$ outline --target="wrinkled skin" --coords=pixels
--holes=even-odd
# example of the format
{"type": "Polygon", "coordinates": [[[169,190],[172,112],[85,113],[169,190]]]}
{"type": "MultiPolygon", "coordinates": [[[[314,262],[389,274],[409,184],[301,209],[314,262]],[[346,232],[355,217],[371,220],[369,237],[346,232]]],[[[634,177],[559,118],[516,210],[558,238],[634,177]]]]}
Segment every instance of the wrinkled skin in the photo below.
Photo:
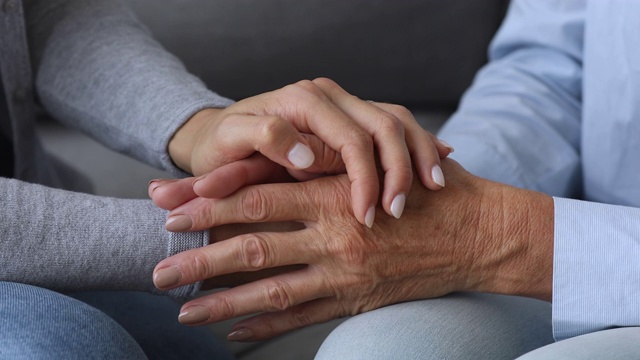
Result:
{"type": "MultiPolygon", "coordinates": [[[[233,285],[237,286],[192,300],[184,305],[180,322],[199,325],[255,313],[259,314],[235,325],[231,340],[255,340],[267,338],[293,329],[343,316],[356,314],[399,302],[437,297],[456,291],[481,291],[522,295],[548,299],[551,292],[553,212],[552,200],[545,195],[492,182],[473,176],[452,160],[442,161],[448,181],[447,187],[434,193],[415,182],[407,199],[405,212],[401,220],[388,216],[381,217],[371,229],[362,226],[354,217],[350,205],[349,179],[343,174],[300,183],[258,185],[245,188],[225,199],[194,199],[174,209],[170,215],[187,214],[193,218],[193,230],[205,229],[223,224],[295,221],[304,225],[303,229],[281,232],[268,230],[239,235],[173,256],[158,264],[155,274],[167,270],[180,272],[180,281],[168,288],[207,279],[214,285],[233,285]]],[[[217,236],[231,236],[235,232],[258,231],[240,225],[222,230],[217,236]]],[[[180,188],[180,181],[161,185],[180,188]]]]}

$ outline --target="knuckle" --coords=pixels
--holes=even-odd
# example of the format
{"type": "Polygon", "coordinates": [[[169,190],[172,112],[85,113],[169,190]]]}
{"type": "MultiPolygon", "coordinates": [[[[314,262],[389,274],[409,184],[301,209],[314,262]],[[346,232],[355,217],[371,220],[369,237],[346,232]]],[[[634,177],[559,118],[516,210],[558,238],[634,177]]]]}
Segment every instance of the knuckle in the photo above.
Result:
{"type": "Polygon", "coordinates": [[[264,329],[260,332],[263,334],[267,334],[266,338],[267,337],[270,337],[282,333],[281,324],[272,318],[268,317],[264,317],[259,325],[264,329]]]}
{"type": "Polygon", "coordinates": [[[267,243],[264,239],[259,236],[254,234],[246,238],[242,241],[242,256],[243,262],[248,268],[255,269],[261,269],[266,266],[269,252],[267,243]]]}
{"type": "Polygon", "coordinates": [[[296,307],[291,309],[291,322],[294,328],[300,328],[305,327],[311,325],[315,323],[312,318],[308,311],[303,307],[296,307]]]}
{"type": "Polygon", "coordinates": [[[334,81],[328,78],[324,77],[320,77],[313,80],[313,83],[316,84],[319,90],[327,101],[334,102],[340,98],[347,100],[351,100],[358,99],[357,97],[352,95],[347,92],[339,85],[334,81]]]}
{"type": "Polygon", "coordinates": [[[213,265],[209,260],[208,256],[199,251],[192,255],[192,260],[186,263],[191,264],[191,276],[195,279],[204,279],[210,277],[215,273],[215,269],[213,265]]]}
{"type": "MultiPolygon", "coordinates": [[[[351,143],[344,146],[351,151],[351,146],[355,147],[370,150],[373,148],[373,140],[371,135],[362,130],[358,129],[359,130],[354,131],[350,136],[351,143]]],[[[352,150],[356,150],[354,148],[352,150]]]]}
{"type": "Polygon", "coordinates": [[[393,168],[393,172],[394,172],[396,177],[400,179],[403,183],[409,183],[413,177],[413,170],[410,162],[406,163],[402,163],[397,165],[393,168]]]}
{"type": "Polygon", "coordinates": [[[313,83],[318,85],[318,86],[330,88],[330,89],[335,88],[340,86],[336,83],[336,82],[329,78],[325,77],[318,77],[312,81],[313,83]]]}
{"type": "Polygon", "coordinates": [[[319,101],[324,101],[326,97],[321,89],[313,82],[309,80],[302,80],[292,84],[288,85],[283,88],[282,99],[288,103],[293,103],[299,106],[316,106],[319,101]]]}
{"type": "MultiPolygon", "coordinates": [[[[312,203],[307,200],[310,206],[323,207],[319,215],[328,221],[332,221],[333,223],[342,225],[346,221],[346,230],[358,222],[355,218],[347,217],[341,217],[350,213],[351,192],[350,187],[351,181],[347,175],[340,175],[336,178],[339,181],[323,183],[319,182],[310,185],[308,193],[317,195],[312,203]],[[336,214],[340,214],[340,218],[336,217],[336,214]],[[339,218],[341,222],[336,222],[339,218]]],[[[318,234],[321,236],[324,234],[318,234]]]]}
{"type": "Polygon", "coordinates": [[[347,266],[354,269],[364,269],[368,263],[372,252],[369,252],[364,241],[342,241],[334,244],[333,248],[331,250],[332,256],[338,259],[347,266]]]}
{"type": "Polygon", "coordinates": [[[217,297],[210,308],[214,308],[213,313],[216,314],[216,318],[221,319],[219,320],[232,318],[237,316],[236,309],[234,305],[234,301],[228,296],[221,296],[217,297]]]}
{"type": "Polygon", "coordinates": [[[219,223],[219,217],[216,211],[216,206],[213,205],[214,202],[209,199],[197,198],[194,202],[194,208],[192,216],[194,220],[194,226],[199,226],[203,225],[211,227],[219,223]]]}
{"type": "Polygon", "coordinates": [[[413,115],[411,111],[407,108],[404,106],[396,104],[390,104],[387,110],[396,116],[401,119],[413,119],[413,115]]]}
{"type": "Polygon", "coordinates": [[[277,144],[279,141],[279,137],[286,131],[288,127],[288,123],[284,120],[276,116],[269,116],[262,121],[260,125],[260,135],[261,143],[269,145],[277,144]]]}
{"type": "Polygon", "coordinates": [[[318,94],[319,90],[317,85],[312,81],[307,79],[305,79],[288,86],[291,90],[295,91],[298,94],[318,94]]]}
{"type": "Polygon", "coordinates": [[[385,113],[382,117],[380,124],[380,131],[390,133],[397,133],[404,134],[404,126],[398,117],[388,113],[385,113]]]}
{"type": "Polygon", "coordinates": [[[296,82],[294,85],[300,87],[304,89],[315,89],[316,87],[316,86],[313,81],[306,79],[296,82]]]}
{"type": "Polygon", "coordinates": [[[290,287],[287,283],[280,281],[274,281],[272,284],[268,285],[265,289],[266,305],[273,311],[281,311],[286,309],[290,307],[292,303],[290,295],[291,291],[290,287]]]}
{"type": "Polygon", "coordinates": [[[290,84],[285,86],[276,92],[281,96],[279,97],[285,98],[285,99],[295,95],[304,89],[303,88],[303,87],[298,84],[301,82],[296,82],[298,83],[290,84]]]}
{"type": "Polygon", "coordinates": [[[261,192],[258,188],[253,187],[247,189],[242,198],[241,205],[242,216],[249,222],[265,222],[269,220],[270,216],[269,202],[265,194],[261,192]]]}
{"type": "Polygon", "coordinates": [[[319,164],[323,164],[324,168],[329,170],[328,173],[338,173],[343,170],[344,165],[342,158],[339,153],[333,150],[332,148],[325,144],[323,147],[323,151],[320,154],[319,164]]]}

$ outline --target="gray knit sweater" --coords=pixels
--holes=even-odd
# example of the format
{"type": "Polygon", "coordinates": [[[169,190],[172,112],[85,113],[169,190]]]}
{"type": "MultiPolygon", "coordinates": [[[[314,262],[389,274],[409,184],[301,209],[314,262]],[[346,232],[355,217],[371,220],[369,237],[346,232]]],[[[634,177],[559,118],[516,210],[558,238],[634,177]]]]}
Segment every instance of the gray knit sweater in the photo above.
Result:
{"type": "MultiPolygon", "coordinates": [[[[0,15],[0,69],[5,97],[0,96],[0,141],[9,141],[15,154],[14,179],[0,178],[0,197],[4,209],[0,214],[0,281],[22,282],[62,291],[101,289],[154,291],[151,279],[152,270],[158,261],[177,252],[208,244],[208,235],[202,232],[176,235],[164,231],[165,211],[155,208],[149,200],[128,200],[100,197],[55,188],[65,188],[64,175],[47,159],[34,132],[34,103],[36,99],[51,116],[68,126],[83,131],[109,147],[177,175],[183,175],[172,163],[167,152],[167,144],[174,132],[192,115],[203,108],[228,106],[231,102],[209,91],[200,80],[189,74],[179,60],[165,51],[136,19],[126,5],[117,0],[59,0],[23,1],[6,1],[0,15]]],[[[171,293],[175,296],[190,296],[199,288],[190,285],[171,293]]]]}

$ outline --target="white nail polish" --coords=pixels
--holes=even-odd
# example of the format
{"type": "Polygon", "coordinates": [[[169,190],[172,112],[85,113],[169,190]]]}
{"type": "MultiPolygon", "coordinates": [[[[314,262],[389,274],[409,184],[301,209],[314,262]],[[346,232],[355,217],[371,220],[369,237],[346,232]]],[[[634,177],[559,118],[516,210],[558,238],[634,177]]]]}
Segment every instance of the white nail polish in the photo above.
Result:
{"type": "Polygon", "coordinates": [[[393,200],[390,208],[393,215],[396,219],[400,218],[403,212],[405,205],[406,200],[406,196],[403,194],[398,194],[393,200]]]}
{"type": "Polygon", "coordinates": [[[441,139],[438,139],[439,142],[450,150],[450,152],[454,152],[455,150],[450,144],[445,141],[441,139]]]}
{"type": "Polygon", "coordinates": [[[445,187],[445,181],[443,173],[439,165],[435,165],[432,169],[432,173],[431,173],[433,181],[437,184],[443,187],[445,187]]]}
{"type": "Polygon", "coordinates": [[[376,207],[372,206],[367,210],[365,217],[365,224],[368,228],[372,228],[373,222],[374,224],[375,214],[375,208],[376,207]]]}
{"type": "Polygon", "coordinates": [[[287,156],[289,161],[298,169],[303,169],[307,168],[313,164],[314,160],[314,155],[311,149],[305,145],[299,142],[297,142],[289,152],[287,156]]]}

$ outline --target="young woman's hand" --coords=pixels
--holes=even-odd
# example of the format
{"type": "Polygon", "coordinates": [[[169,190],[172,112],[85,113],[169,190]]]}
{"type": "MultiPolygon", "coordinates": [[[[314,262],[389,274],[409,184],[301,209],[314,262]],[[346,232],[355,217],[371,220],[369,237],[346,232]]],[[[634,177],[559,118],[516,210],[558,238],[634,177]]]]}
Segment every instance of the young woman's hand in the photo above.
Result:
{"type": "Polygon", "coordinates": [[[402,106],[364,101],[348,93],[333,81],[322,78],[311,81],[302,81],[277,90],[243,100],[225,109],[206,109],[193,116],[175,135],[169,145],[169,153],[176,165],[188,172],[200,177],[194,184],[195,194],[206,197],[223,197],[245,185],[264,182],[280,171],[275,164],[286,169],[295,179],[306,180],[327,173],[347,172],[350,181],[354,213],[359,222],[370,227],[373,223],[379,195],[379,183],[375,159],[377,154],[384,174],[382,204],[387,213],[398,218],[402,213],[406,196],[412,184],[412,161],[422,183],[431,190],[438,190],[446,184],[439,164],[453,149],[420,127],[410,112],[402,106]],[[257,151],[265,157],[252,157],[257,151]]]}

